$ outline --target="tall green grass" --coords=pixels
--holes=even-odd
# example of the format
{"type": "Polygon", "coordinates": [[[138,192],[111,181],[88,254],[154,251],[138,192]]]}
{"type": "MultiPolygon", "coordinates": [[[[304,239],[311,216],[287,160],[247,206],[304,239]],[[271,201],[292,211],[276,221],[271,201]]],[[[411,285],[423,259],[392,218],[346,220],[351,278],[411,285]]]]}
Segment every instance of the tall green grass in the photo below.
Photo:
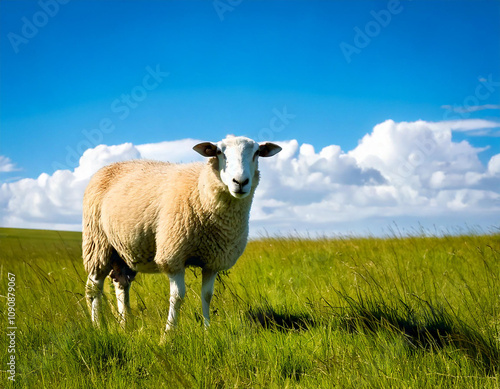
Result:
{"type": "Polygon", "coordinates": [[[96,330],[91,324],[84,296],[85,272],[81,265],[80,233],[0,229],[0,312],[2,326],[7,329],[7,272],[16,274],[16,383],[7,381],[8,339],[3,335],[0,347],[0,387],[39,388],[183,388],[328,388],[337,387],[376,388],[427,387],[499,388],[500,358],[500,235],[471,236],[318,239],[263,239],[251,242],[234,268],[219,277],[212,305],[212,325],[207,332],[202,326],[200,297],[201,279],[199,270],[187,271],[187,296],[181,311],[179,327],[160,341],[167,317],[169,280],[163,275],[137,275],[131,294],[134,322],[131,329],[123,332],[114,316],[116,302],[108,281],[105,288],[105,327],[96,330]]]}

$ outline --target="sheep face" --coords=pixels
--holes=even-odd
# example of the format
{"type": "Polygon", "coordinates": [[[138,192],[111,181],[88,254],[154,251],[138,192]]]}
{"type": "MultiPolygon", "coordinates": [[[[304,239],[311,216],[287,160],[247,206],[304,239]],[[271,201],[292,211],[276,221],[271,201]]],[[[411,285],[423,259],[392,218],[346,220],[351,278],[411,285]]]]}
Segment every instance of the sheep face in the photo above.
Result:
{"type": "Polygon", "coordinates": [[[258,157],[270,157],[281,151],[281,147],[272,143],[266,142],[260,144],[246,137],[240,137],[228,136],[223,140],[216,143],[205,142],[196,145],[193,149],[205,157],[211,157],[218,158],[219,171],[221,180],[227,188],[230,194],[234,197],[240,199],[247,197],[251,192],[254,178],[258,167],[258,157]]]}

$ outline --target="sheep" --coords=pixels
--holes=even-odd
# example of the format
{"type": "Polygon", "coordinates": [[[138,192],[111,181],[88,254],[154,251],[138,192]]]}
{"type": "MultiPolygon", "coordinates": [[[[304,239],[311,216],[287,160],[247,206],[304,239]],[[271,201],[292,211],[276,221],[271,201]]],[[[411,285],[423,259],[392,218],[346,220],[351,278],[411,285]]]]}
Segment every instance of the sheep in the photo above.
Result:
{"type": "Polygon", "coordinates": [[[272,156],[281,151],[281,146],[268,142],[260,144],[246,137],[228,136],[217,143],[205,142],[195,145],[193,149],[209,160],[205,163],[176,164],[144,160],[135,160],[111,164],[98,171],[91,179],[84,193],[83,206],[82,252],[84,266],[87,273],[86,296],[91,313],[92,322],[99,326],[101,300],[104,281],[108,274],[115,287],[119,319],[124,326],[130,313],[129,290],[137,272],[150,273],[165,273],[169,276],[170,292],[168,317],[165,332],[175,328],[178,320],[178,312],[185,295],[185,268],[189,266],[202,267],[201,301],[205,327],[210,326],[209,309],[217,274],[232,267],[245,249],[248,236],[249,213],[254,193],[259,181],[258,158],[272,156]]]}

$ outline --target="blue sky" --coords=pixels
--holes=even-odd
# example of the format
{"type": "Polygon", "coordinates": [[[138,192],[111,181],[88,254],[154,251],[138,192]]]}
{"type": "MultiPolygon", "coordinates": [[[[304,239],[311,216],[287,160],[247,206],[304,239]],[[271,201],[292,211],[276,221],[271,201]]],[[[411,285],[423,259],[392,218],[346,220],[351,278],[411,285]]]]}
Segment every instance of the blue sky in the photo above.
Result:
{"type": "MultiPolygon", "coordinates": [[[[356,25],[362,30],[373,18],[371,11],[387,10],[387,1],[243,1],[220,18],[212,1],[73,1],[59,6],[59,10],[26,44],[20,43],[16,54],[8,37],[11,32],[21,35],[24,16],[29,20],[42,9],[36,1],[1,1],[1,152],[24,169],[16,175],[32,177],[51,170],[52,162],[66,160],[66,146],[75,147],[82,138],[82,130],[95,128],[103,117],[117,116],[110,109],[111,102],[141,83],[147,66],[158,67],[170,75],[137,106],[125,120],[116,120],[116,129],[103,138],[105,144],[156,142],[181,138],[218,139],[231,132],[255,137],[273,116],[272,109],[285,107],[297,117],[279,138],[296,139],[320,147],[334,143],[348,150],[376,124],[387,119],[410,121],[420,119],[434,121],[442,120],[446,112],[442,105],[462,105],[465,98],[474,93],[479,77],[492,76],[493,80],[500,80],[500,1],[424,1],[402,2],[386,27],[348,63],[339,46],[343,42],[353,45],[356,25]]],[[[499,138],[480,138],[469,139],[473,144],[499,146],[499,138]]],[[[498,117],[498,111],[475,112],[474,117],[498,117]]],[[[499,104],[498,86],[495,92],[484,103],[499,104]]]]}
{"type": "MultiPolygon", "coordinates": [[[[31,178],[63,168],[74,169],[87,146],[114,145],[130,142],[135,145],[188,138],[218,140],[230,132],[260,138],[278,112],[285,110],[293,117],[272,140],[295,140],[313,145],[318,150],[329,145],[338,145],[345,152],[352,150],[376,125],[389,119],[400,122],[482,119],[500,123],[500,1],[283,1],[140,1],[46,1],[2,0],[0,4],[1,61],[0,66],[0,154],[17,167],[1,174],[0,182],[12,182],[21,178],[31,178]],[[87,143],[83,131],[95,130],[103,119],[113,124],[113,131],[101,132],[96,142],[87,143]],[[126,115],[124,97],[135,89],[138,100],[133,100],[126,115]],[[346,58],[341,45],[353,45],[358,51],[346,58]],[[372,36],[365,36],[362,47],[356,47],[356,36],[360,30],[372,36]],[[160,71],[161,82],[148,76],[152,68],[160,71]],[[149,91],[139,94],[146,76],[149,91]],[[25,23],[40,25],[34,34],[25,23]],[[465,112],[469,106],[482,107],[465,112]]],[[[484,166],[500,151],[500,136],[497,130],[452,131],[454,142],[465,140],[473,146],[488,148],[477,154],[484,166]]]]}

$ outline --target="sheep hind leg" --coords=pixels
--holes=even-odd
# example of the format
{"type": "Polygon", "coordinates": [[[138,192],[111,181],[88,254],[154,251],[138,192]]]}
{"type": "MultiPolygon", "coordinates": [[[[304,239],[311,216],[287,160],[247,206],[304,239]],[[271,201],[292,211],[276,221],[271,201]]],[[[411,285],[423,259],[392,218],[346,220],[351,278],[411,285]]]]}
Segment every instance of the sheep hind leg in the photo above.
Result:
{"type": "Polygon", "coordinates": [[[118,314],[118,319],[121,326],[125,328],[129,325],[131,314],[129,292],[130,288],[130,284],[124,285],[118,282],[113,281],[114,286],[115,288],[115,292],[117,300],[118,314]]]}
{"type": "Polygon", "coordinates": [[[122,327],[126,328],[129,324],[131,316],[130,299],[129,295],[131,284],[134,279],[137,272],[134,271],[115,253],[112,260],[112,270],[109,277],[113,280],[113,283],[117,300],[118,315],[118,319],[122,327]]]}
{"type": "Polygon", "coordinates": [[[90,222],[84,223],[84,227],[82,235],[82,253],[83,263],[88,275],[85,290],[86,299],[90,310],[92,323],[96,326],[100,327],[103,323],[101,308],[101,304],[104,282],[106,277],[111,269],[110,261],[112,253],[112,248],[103,233],[99,231],[92,231],[90,222]]]}
{"type": "Polygon", "coordinates": [[[93,324],[99,327],[102,323],[101,312],[101,303],[104,281],[105,278],[99,278],[92,274],[90,274],[87,279],[86,288],[86,295],[87,301],[91,315],[91,319],[93,324]]]}

